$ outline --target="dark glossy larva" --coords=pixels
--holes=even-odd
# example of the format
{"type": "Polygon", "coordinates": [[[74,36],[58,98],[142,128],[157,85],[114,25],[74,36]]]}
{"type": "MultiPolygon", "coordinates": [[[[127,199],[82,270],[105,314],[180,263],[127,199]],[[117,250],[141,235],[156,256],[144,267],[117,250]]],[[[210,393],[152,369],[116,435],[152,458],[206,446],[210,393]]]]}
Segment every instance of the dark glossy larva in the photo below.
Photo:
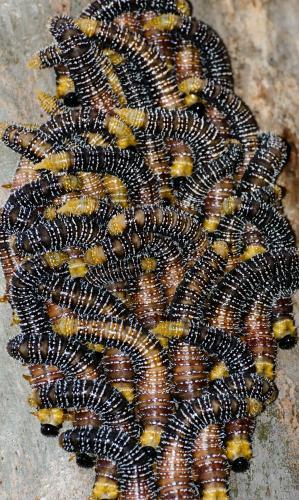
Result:
{"type": "Polygon", "coordinates": [[[95,467],[95,480],[90,500],[123,498],[127,500],[182,499],[226,500],[229,495],[229,471],[244,472],[249,466],[253,454],[252,439],[257,416],[278,396],[274,382],[277,348],[289,349],[297,342],[292,309],[292,295],[299,286],[299,262],[292,230],[283,212],[276,180],[287,161],[287,146],[279,136],[261,132],[251,111],[235,93],[229,56],[221,39],[209,26],[192,18],[188,0],[96,0],[86,7],[79,18],[55,17],[49,25],[55,43],[41,50],[30,62],[32,68],[53,68],[56,76],[55,97],[40,91],[37,99],[50,118],[40,126],[1,125],[2,142],[23,156],[13,189],[0,215],[0,256],[7,282],[7,295],[21,332],[7,344],[8,354],[29,367],[30,400],[45,436],[58,436],[64,450],[75,453],[78,467],[95,467]],[[20,182],[24,161],[27,165],[29,183],[20,182]],[[72,428],[62,429],[66,420],[72,428]]]}

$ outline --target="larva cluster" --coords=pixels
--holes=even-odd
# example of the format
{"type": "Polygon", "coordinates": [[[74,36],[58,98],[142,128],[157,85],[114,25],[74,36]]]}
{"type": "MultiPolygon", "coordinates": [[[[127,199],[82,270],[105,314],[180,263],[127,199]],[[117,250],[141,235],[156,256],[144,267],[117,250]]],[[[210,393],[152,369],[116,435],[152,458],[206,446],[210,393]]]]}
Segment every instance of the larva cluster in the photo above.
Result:
{"type": "Polygon", "coordinates": [[[95,482],[89,499],[186,499],[223,500],[229,498],[229,472],[246,470],[252,457],[252,439],[256,418],[278,395],[274,381],[277,348],[290,349],[297,341],[292,309],[292,295],[299,286],[299,263],[293,231],[283,213],[277,178],[288,159],[288,146],[281,137],[261,132],[249,108],[234,92],[230,60],[222,40],[208,25],[191,17],[191,7],[187,0],[95,0],[75,20],[67,16],[54,17],[49,26],[55,42],[35,55],[30,62],[31,68],[54,68],[56,75],[56,96],[39,93],[40,106],[51,116],[40,127],[1,125],[1,138],[6,145],[22,155],[12,191],[1,212],[0,255],[7,282],[7,294],[21,333],[8,343],[8,354],[29,367],[28,381],[32,389],[30,400],[45,436],[59,436],[59,443],[66,451],[75,453],[78,466],[95,468],[95,482]]]}

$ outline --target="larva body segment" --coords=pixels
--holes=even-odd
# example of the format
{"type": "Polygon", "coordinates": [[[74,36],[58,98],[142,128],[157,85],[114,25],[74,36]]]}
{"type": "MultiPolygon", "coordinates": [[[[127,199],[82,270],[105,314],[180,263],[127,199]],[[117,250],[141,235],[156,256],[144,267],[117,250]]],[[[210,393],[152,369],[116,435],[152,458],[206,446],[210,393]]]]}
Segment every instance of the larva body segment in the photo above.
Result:
{"type": "Polygon", "coordinates": [[[32,68],[54,68],[57,83],[53,96],[40,92],[37,99],[50,117],[39,126],[1,125],[1,141],[22,156],[8,199],[0,214],[0,255],[7,281],[7,293],[21,332],[7,344],[8,354],[29,367],[28,381],[33,391],[30,400],[44,435],[57,436],[64,450],[75,453],[78,466],[95,468],[95,480],[90,499],[186,499],[223,500],[229,498],[229,471],[246,471],[253,454],[251,444],[257,416],[276,398],[275,373],[277,346],[290,349],[296,342],[291,296],[299,286],[299,261],[291,226],[283,214],[281,194],[276,181],[288,158],[288,147],[281,137],[260,131],[252,112],[235,92],[229,55],[221,39],[208,25],[191,17],[191,7],[187,0],[108,0],[104,2],[94,1],[78,17],[56,16],[49,26],[55,42],[37,53],[30,62],[32,68]],[[61,429],[68,420],[72,428],[61,429]]]}

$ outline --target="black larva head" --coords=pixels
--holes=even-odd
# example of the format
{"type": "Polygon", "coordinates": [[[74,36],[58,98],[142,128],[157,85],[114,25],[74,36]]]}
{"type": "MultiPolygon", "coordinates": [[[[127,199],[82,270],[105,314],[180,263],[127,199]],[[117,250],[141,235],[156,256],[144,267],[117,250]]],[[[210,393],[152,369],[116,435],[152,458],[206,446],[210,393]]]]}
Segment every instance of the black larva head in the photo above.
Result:
{"type": "Polygon", "coordinates": [[[79,99],[77,94],[75,92],[71,92],[71,93],[66,94],[63,99],[64,100],[64,104],[69,107],[76,107],[80,105],[79,99]]]}
{"type": "Polygon", "coordinates": [[[187,108],[188,111],[192,111],[194,113],[198,116],[200,117],[204,115],[205,111],[205,106],[201,103],[197,103],[187,108]]]}
{"type": "Polygon", "coordinates": [[[285,336],[279,340],[278,341],[278,346],[282,349],[287,350],[293,348],[296,344],[297,340],[295,336],[289,335],[287,335],[285,336]]]}
{"type": "Polygon", "coordinates": [[[292,149],[292,147],[290,143],[285,140],[286,148],[286,162],[287,164],[290,160],[292,149]]]}
{"type": "Polygon", "coordinates": [[[250,465],[249,461],[243,457],[240,457],[238,458],[232,462],[232,470],[235,472],[239,473],[244,472],[249,469],[250,465]]]}
{"type": "Polygon", "coordinates": [[[76,455],[76,462],[79,467],[87,468],[91,468],[93,467],[95,463],[95,459],[94,457],[84,453],[81,453],[76,455]]]}
{"type": "Polygon", "coordinates": [[[156,452],[155,448],[154,448],[150,446],[146,446],[141,449],[147,454],[148,459],[153,460],[156,458],[156,452]]]}
{"type": "Polygon", "coordinates": [[[185,181],[186,183],[186,177],[182,176],[176,176],[178,177],[174,177],[171,179],[173,187],[175,190],[179,190],[181,186],[185,181]]]}
{"type": "Polygon", "coordinates": [[[61,426],[56,426],[49,424],[41,424],[40,430],[42,435],[49,437],[56,437],[59,433],[61,426]]]}

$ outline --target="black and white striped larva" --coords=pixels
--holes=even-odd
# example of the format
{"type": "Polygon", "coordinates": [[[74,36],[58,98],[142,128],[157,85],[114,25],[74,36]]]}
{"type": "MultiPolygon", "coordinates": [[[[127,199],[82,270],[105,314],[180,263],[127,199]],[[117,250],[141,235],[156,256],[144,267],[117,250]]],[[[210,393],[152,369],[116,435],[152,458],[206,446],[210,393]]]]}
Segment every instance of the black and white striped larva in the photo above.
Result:
{"type": "Polygon", "coordinates": [[[57,79],[53,96],[39,91],[38,101],[49,117],[44,124],[33,126],[1,124],[0,139],[22,157],[9,196],[0,214],[0,257],[7,281],[7,296],[21,333],[7,343],[8,354],[29,368],[30,400],[44,435],[57,436],[63,449],[75,454],[78,466],[95,468],[95,479],[90,500],[121,499],[133,500],[182,499],[224,500],[229,498],[229,473],[246,471],[253,456],[252,439],[257,417],[276,397],[275,374],[277,347],[290,348],[297,342],[292,307],[292,295],[299,286],[299,263],[293,231],[283,212],[277,179],[288,158],[287,144],[278,136],[260,131],[252,112],[235,92],[230,58],[223,42],[210,26],[193,18],[188,0],[95,0],[78,17],[56,16],[49,24],[55,43],[39,51],[28,64],[33,68],[53,68],[57,79]]]}

